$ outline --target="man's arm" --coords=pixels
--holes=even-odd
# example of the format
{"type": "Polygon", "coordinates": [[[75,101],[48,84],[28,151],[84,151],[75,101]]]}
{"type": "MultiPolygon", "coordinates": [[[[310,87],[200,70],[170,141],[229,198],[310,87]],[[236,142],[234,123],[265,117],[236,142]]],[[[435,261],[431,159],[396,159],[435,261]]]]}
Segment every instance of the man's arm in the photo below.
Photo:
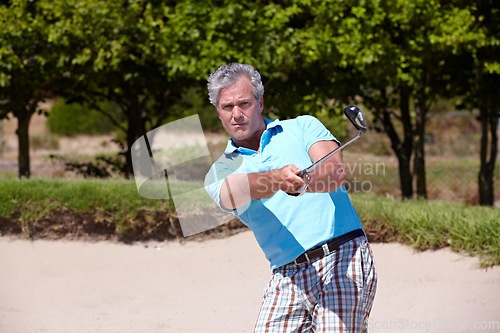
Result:
{"type": "MultiPolygon", "coordinates": [[[[347,181],[343,160],[340,152],[330,157],[324,162],[310,173],[311,181],[307,191],[310,192],[331,192],[345,185],[347,181]]],[[[334,141],[319,141],[310,146],[309,153],[310,157],[313,163],[317,161],[327,154],[329,153],[340,145],[334,141]]]]}
{"type": "MultiPolygon", "coordinates": [[[[244,174],[234,174],[227,177],[222,186],[220,193],[220,202],[223,207],[227,209],[236,209],[243,206],[254,199],[260,199],[269,198],[275,194],[279,190],[290,193],[297,193],[298,189],[305,184],[305,180],[297,176],[302,170],[293,165],[288,165],[282,168],[263,172],[244,174]]],[[[346,184],[346,178],[343,160],[340,153],[332,156],[310,173],[311,178],[308,192],[332,192],[346,184]]],[[[313,163],[335,149],[339,145],[334,141],[319,141],[312,145],[309,150],[309,154],[313,163]]]]}
{"type": "Polygon", "coordinates": [[[223,207],[229,209],[236,209],[244,205],[254,199],[260,199],[269,198],[280,190],[290,193],[296,193],[301,186],[305,185],[305,181],[296,175],[302,170],[293,165],[288,165],[282,168],[263,172],[244,174],[235,174],[231,175],[227,178],[222,186],[220,193],[220,202],[223,207]]]}

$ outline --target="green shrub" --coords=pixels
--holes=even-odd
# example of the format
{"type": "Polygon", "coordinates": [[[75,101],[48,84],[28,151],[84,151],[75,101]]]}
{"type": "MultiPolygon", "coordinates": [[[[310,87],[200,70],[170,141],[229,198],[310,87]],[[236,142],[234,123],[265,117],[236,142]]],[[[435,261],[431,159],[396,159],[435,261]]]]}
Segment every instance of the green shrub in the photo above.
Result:
{"type": "MultiPolygon", "coordinates": [[[[59,99],[52,107],[48,116],[48,127],[51,133],[71,136],[79,134],[87,134],[92,135],[109,133],[114,130],[114,126],[110,119],[97,110],[89,108],[88,106],[74,103],[66,104],[65,99],[59,99]]],[[[119,111],[116,106],[109,103],[104,103],[100,106],[108,113],[114,115],[118,115],[119,111]]]]}

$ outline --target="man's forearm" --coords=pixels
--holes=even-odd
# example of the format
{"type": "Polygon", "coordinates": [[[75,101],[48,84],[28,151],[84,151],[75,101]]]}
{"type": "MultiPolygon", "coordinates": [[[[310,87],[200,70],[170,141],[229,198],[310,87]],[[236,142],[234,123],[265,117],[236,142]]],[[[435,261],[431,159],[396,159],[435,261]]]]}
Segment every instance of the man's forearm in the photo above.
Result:
{"type": "Polygon", "coordinates": [[[231,209],[235,209],[243,206],[254,199],[259,200],[271,196],[275,193],[270,193],[270,189],[272,188],[270,177],[264,172],[258,172],[260,173],[240,174],[235,174],[228,177],[225,181],[221,190],[220,197],[222,206],[231,209]]]}
{"type": "Polygon", "coordinates": [[[301,170],[292,165],[288,165],[283,168],[261,172],[245,174],[234,174],[226,178],[220,193],[220,201],[222,206],[229,209],[236,209],[243,206],[254,199],[258,200],[272,197],[277,192],[280,190],[287,192],[295,193],[299,187],[305,184],[304,180],[297,176],[301,170]]]}

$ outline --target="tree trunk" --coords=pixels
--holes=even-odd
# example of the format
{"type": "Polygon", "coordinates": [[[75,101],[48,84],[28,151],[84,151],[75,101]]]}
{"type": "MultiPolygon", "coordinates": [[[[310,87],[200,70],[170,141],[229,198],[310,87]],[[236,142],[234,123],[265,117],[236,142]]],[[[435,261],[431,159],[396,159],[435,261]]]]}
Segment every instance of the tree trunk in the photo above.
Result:
{"type": "Polygon", "coordinates": [[[400,164],[399,168],[401,183],[402,196],[403,200],[413,198],[413,177],[411,171],[411,158],[413,151],[413,132],[410,111],[410,87],[403,85],[400,91],[400,102],[401,116],[404,133],[404,141],[402,142],[401,149],[398,159],[400,164]]]}
{"type": "Polygon", "coordinates": [[[390,113],[385,110],[381,113],[383,114],[382,121],[384,125],[384,130],[388,135],[391,141],[391,146],[398,160],[399,173],[400,183],[400,187],[402,194],[402,200],[412,198],[413,194],[412,176],[411,171],[410,159],[411,155],[408,154],[407,150],[404,149],[406,145],[401,143],[400,139],[392,124],[390,117],[390,113]]]}
{"type": "Polygon", "coordinates": [[[29,111],[24,108],[15,113],[18,120],[18,127],[16,131],[18,138],[18,166],[19,178],[24,178],[22,177],[30,178],[30,170],[29,137],[29,124],[33,113],[29,111]]]}
{"type": "Polygon", "coordinates": [[[126,160],[125,177],[128,178],[133,174],[133,168],[131,152],[132,146],[137,139],[142,135],[145,135],[141,129],[143,128],[141,113],[140,103],[136,97],[131,97],[130,102],[128,109],[128,118],[127,139],[126,156],[126,160]]]}
{"type": "Polygon", "coordinates": [[[412,180],[411,165],[409,157],[404,154],[400,154],[398,157],[399,171],[401,186],[402,195],[402,199],[404,200],[413,198],[413,185],[412,180]]]}
{"type": "Polygon", "coordinates": [[[494,203],[494,173],[498,147],[498,140],[497,125],[498,117],[492,109],[480,108],[481,134],[480,161],[480,168],[478,180],[479,190],[479,204],[483,206],[492,206],[494,203]]]}
{"type": "Polygon", "coordinates": [[[414,171],[416,179],[416,185],[417,197],[420,199],[427,199],[426,181],[425,158],[425,122],[427,110],[426,106],[421,104],[416,107],[416,123],[415,144],[414,167],[414,171]]]}
{"type": "MultiPolygon", "coordinates": [[[[410,112],[409,111],[409,88],[405,86],[400,90],[400,97],[401,119],[404,130],[402,142],[394,127],[391,118],[391,112],[387,109],[383,109],[379,112],[385,133],[387,134],[391,142],[391,147],[395,154],[398,160],[400,187],[402,194],[402,199],[405,200],[413,197],[413,189],[411,167],[411,159],[413,143],[413,135],[410,112]]],[[[386,99],[383,104],[388,105],[386,99]]]]}

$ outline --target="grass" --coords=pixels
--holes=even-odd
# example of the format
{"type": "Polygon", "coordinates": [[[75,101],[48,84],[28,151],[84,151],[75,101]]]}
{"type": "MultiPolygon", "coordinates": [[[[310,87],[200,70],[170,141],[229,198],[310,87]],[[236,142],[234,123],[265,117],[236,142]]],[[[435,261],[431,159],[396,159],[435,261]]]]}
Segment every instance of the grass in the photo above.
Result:
{"type": "Polygon", "coordinates": [[[388,241],[395,241],[410,245],[421,250],[444,248],[448,246],[455,251],[478,256],[481,260],[481,266],[500,265],[500,210],[486,207],[470,206],[456,203],[437,201],[432,202],[411,200],[403,202],[398,200],[371,195],[361,194],[351,195],[354,206],[364,222],[365,227],[376,240],[380,233],[388,241]]]}
{"type": "MultiPolygon", "coordinates": [[[[449,247],[455,251],[478,256],[483,266],[500,265],[500,210],[485,207],[469,206],[457,203],[437,201],[430,202],[422,201],[401,201],[374,195],[353,193],[351,196],[353,203],[361,218],[369,235],[376,241],[395,241],[411,245],[421,250],[449,247]]],[[[166,200],[152,200],[143,198],[139,195],[134,181],[116,178],[101,180],[54,180],[39,178],[30,179],[0,178],[0,216],[7,219],[18,213],[17,223],[24,223],[41,218],[50,211],[64,209],[95,214],[104,214],[123,232],[122,226],[124,218],[133,220],[140,211],[175,211],[166,200]]]]}
{"type": "Polygon", "coordinates": [[[53,210],[69,209],[78,213],[89,212],[96,215],[104,214],[110,217],[110,222],[116,225],[118,230],[123,230],[122,225],[126,219],[134,219],[140,211],[145,210],[155,211],[164,210],[169,211],[168,202],[159,200],[149,200],[138,195],[136,186],[134,181],[122,179],[109,179],[105,180],[91,179],[82,180],[72,179],[66,179],[52,180],[40,178],[26,179],[8,179],[2,178],[0,182],[0,216],[7,218],[17,214],[22,230],[29,235],[29,231],[25,231],[28,222],[41,218],[53,210]]]}
{"type": "Polygon", "coordinates": [[[0,215],[8,216],[18,210],[24,210],[20,213],[25,214],[24,208],[34,205],[47,209],[58,208],[62,206],[73,209],[78,212],[97,209],[111,211],[118,213],[133,212],[142,207],[158,208],[160,205],[158,200],[148,200],[138,196],[135,182],[121,179],[103,180],[92,179],[82,180],[51,180],[40,178],[32,179],[4,179],[0,181],[0,215]]]}

